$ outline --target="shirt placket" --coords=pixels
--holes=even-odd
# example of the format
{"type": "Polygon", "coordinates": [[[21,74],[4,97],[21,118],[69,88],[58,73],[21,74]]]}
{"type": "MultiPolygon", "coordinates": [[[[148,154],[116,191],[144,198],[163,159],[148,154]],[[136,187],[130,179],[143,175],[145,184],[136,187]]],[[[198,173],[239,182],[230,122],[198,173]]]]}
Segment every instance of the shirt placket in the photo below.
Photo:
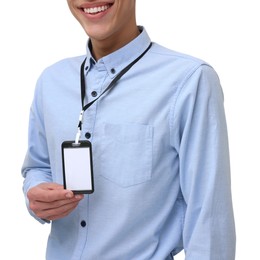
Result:
{"type": "MultiPolygon", "coordinates": [[[[86,80],[86,91],[85,104],[86,104],[92,101],[98,97],[102,92],[103,87],[104,83],[107,79],[108,75],[103,62],[100,62],[93,65],[92,66],[87,73],[86,80]]],[[[93,137],[94,133],[94,129],[97,110],[99,100],[98,100],[84,112],[84,115],[82,131],[82,138],[91,141],[93,137]]]]}
{"type": "MultiPolygon", "coordinates": [[[[94,64],[90,69],[86,71],[86,76],[85,80],[86,84],[86,96],[84,100],[84,105],[94,100],[101,94],[104,83],[107,78],[107,73],[104,64],[94,64]]],[[[73,259],[81,259],[81,255],[87,245],[88,226],[89,224],[88,219],[89,195],[85,195],[84,201],[82,201],[78,207],[79,211],[78,226],[79,228],[77,245],[74,252],[73,259]]],[[[81,139],[91,141],[94,135],[93,131],[94,129],[96,117],[98,102],[98,100],[84,112],[83,119],[82,132],[81,139]]]]}

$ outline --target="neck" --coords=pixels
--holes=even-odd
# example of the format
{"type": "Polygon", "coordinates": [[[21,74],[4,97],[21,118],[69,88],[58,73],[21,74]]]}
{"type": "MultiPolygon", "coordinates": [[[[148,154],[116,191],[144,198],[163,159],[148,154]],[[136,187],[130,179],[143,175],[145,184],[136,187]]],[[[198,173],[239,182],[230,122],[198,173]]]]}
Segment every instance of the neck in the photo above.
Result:
{"type": "Polygon", "coordinates": [[[136,27],[130,32],[128,31],[126,36],[124,37],[117,35],[119,36],[114,36],[110,39],[100,40],[96,40],[91,38],[92,50],[92,54],[95,59],[98,60],[103,57],[110,54],[126,45],[127,44],[137,37],[140,33],[138,27],[136,27]]]}

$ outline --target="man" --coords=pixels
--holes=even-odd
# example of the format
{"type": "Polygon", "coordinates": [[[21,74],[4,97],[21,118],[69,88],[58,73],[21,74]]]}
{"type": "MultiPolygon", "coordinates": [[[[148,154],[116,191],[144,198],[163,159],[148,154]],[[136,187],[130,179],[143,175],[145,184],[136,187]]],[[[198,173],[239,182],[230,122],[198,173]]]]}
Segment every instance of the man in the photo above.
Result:
{"type": "Polygon", "coordinates": [[[155,260],[170,259],[184,248],[186,259],[193,260],[231,260],[235,258],[235,230],[231,194],[228,143],[222,92],[218,77],[213,68],[203,61],[165,48],[151,41],[144,27],[137,26],[135,12],[136,0],[115,0],[107,1],[67,0],[72,13],[82,26],[89,37],[87,48],[87,55],[62,60],[44,70],[37,83],[30,114],[28,151],[22,169],[24,179],[24,191],[29,211],[41,223],[51,222],[52,227],[47,246],[46,259],[56,260],[77,259],[137,260],[151,259],[155,260]],[[88,195],[78,194],[63,187],[63,177],[61,144],[65,141],[74,139],[77,129],[81,134],[80,140],[90,140],[93,150],[94,193],[88,195]],[[82,111],[83,118],[78,125],[78,114],[82,111]]]}

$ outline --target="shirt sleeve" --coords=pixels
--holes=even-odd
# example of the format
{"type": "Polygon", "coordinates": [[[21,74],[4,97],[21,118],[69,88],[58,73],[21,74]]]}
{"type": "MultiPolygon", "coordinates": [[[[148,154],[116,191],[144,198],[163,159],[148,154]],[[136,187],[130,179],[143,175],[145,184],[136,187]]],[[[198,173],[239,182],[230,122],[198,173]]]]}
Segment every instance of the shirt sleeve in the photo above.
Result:
{"type": "Polygon", "coordinates": [[[42,115],[41,96],[40,92],[41,86],[41,81],[39,78],[37,84],[33,101],[31,106],[29,119],[28,138],[28,147],[27,151],[22,167],[21,171],[24,178],[23,189],[24,194],[27,208],[30,214],[40,222],[45,224],[45,221],[36,217],[34,213],[30,210],[29,206],[29,202],[27,198],[27,193],[30,188],[44,182],[50,182],[52,181],[48,151],[44,125],[44,120],[42,115]]]}
{"type": "Polygon", "coordinates": [[[209,65],[200,65],[187,77],[180,90],[173,110],[172,131],[172,140],[174,148],[178,151],[179,159],[180,187],[187,206],[183,226],[183,241],[186,258],[188,260],[212,260],[216,259],[227,260],[231,260],[235,259],[235,229],[231,191],[230,164],[229,157],[228,138],[223,99],[223,94],[218,77],[214,70],[209,65]]]}

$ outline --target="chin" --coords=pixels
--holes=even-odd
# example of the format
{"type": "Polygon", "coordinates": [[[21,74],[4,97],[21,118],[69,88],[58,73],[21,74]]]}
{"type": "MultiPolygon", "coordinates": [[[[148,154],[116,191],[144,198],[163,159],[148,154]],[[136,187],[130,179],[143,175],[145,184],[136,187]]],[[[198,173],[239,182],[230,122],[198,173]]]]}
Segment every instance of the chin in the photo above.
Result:
{"type": "Polygon", "coordinates": [[[108,32],[107,33],[104,27],[98,27],[96,26],[90,29],[90,28],[85,29],[86,34],[90,37],[89,38],[99,41],[103,41],[108,38],[112,34],[108,32]]]}

